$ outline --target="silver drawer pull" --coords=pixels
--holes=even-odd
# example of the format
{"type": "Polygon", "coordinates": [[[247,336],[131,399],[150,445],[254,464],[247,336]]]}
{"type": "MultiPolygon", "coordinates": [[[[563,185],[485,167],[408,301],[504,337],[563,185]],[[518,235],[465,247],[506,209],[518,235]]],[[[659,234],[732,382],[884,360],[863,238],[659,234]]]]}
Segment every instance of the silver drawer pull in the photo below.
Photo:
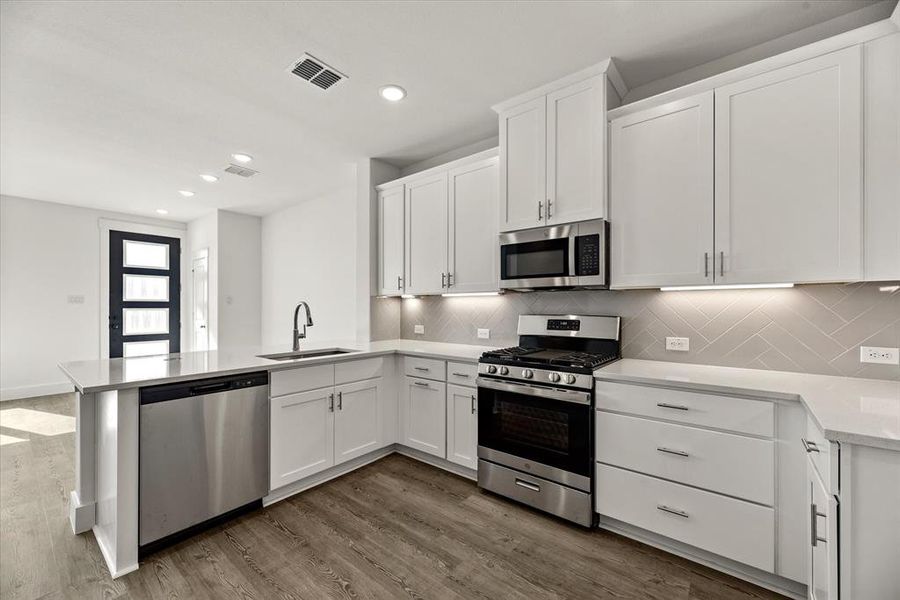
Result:
{"type": "Polygon", "coordinates": [[[425,372],[431,371],[430,370],[430,369],[425,367],[415,366],[414,365],[414,370],[425,372]]]}
{"type": "Polygon", "coordinates": [[[418,381],[413,381],[414,385],[427,388],[429,387],[429,384],[424,382],[418,381]]]}
{"type": "Polygon", "coordinates": [[[689,410],[689,407],[682,405],[677,405],[665,403],[657,403],[657,406],[661,408],[665,408],[685,411],[689,410]]]}
{"type": "Polygon", "coordinates": [[[689,453],[679,450],[672,449],[664,447],[657,447],[657,451],[669,454],[685,457],[689,457],[689,453]]]}
{"type": "Polygon", "coordinates": [[[669,507],[665,505],[658,505],[657,508],[659,510],[665,512],[684,518],[689,518],[689,516],[686,512],[673,508],[669,507]]]}
{"type": "Polygon", "coordinates": [[[540,492],[540,486],[536,484],[516,478],[515,483],[516,485],[527,489],[536,492],[540,492]]]}
{"type": "Polygon", "coordinates": [[[453,372],[452,375],[455,376],[459,377],[468,378],[471,376],[465,373],[453,372]]]}
{"type": "Polygon", "coordinates": [[[807,453],[812,453],[814,452],[819,454],[820,450],[815,442],[811,442],[804,438],[801,438],[801,442],[803,446],[807,453]]]}

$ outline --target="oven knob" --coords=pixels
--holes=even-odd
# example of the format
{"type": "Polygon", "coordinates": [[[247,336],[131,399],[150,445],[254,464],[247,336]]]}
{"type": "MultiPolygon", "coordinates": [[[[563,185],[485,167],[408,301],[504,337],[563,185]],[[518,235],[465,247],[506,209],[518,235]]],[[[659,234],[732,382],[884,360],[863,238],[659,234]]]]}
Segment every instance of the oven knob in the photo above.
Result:
{"type": "Polygon", "coordinates": [[[549,373],[548,377],[551,382],[555,383],[560,381],[561,377],[559,373],[551,372],[553,373],[549,373]]]}
{"type": "Polygon", "coordinates": [[[526,379],[530,379],[533,378],[533,371],[530,369],[524,369],[522,372],[522,377],[526,379]]]}
{"type": "Polygon", "coordinates": [[[575,375],[571,374],[566,374],[565,377],[565,383],[568,384],[575,384],[577,379],[575,375]]]}
{"type": "Polygon", "coordinates": [[[488,365],[487,368],[487,372],[490,374],[495,374],[497,371],[497,367],[493,365],[488,365]]]}
{"type": "Polygon", "coordinates": [[[509,373],[509,369],[505,366],[501,366],[499,371],[501,375],[506,375],[509,373]]]}

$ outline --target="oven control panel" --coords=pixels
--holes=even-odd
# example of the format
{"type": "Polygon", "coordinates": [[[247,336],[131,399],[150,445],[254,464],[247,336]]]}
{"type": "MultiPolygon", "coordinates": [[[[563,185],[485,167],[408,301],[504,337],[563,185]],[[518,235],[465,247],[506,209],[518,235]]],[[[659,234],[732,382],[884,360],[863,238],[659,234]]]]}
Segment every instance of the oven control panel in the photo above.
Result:
{"type": "Polygon", "coordinates": [[[572,373],[534,368],[490,364],[479,362],[478,367],[478,375],[485,375],[491,378],[511,380],[529,384],[539,383],[558,388],[575,388],[587,390],[593,390],[593,374],[572,373]]]}
{"type": "Polygon", "coordinates": [[[548,319],[546,329],[549,331],[580,331],[581,325],[581,321],[576,319],[548,319]]]}

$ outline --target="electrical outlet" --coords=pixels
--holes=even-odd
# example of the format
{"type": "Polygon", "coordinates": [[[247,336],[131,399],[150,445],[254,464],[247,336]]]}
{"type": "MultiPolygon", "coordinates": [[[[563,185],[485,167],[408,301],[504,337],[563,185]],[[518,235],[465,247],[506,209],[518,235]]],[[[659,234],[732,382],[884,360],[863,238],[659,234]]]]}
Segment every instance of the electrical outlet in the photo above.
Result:
{"type": "Polygon", "coordinates": [[[424,335],[425,332],[424,325],[414,325],[414,334],[417,334],[424,335]]]}
{"type": "Polygon", "coordinates": [[[70,304],[84,304],[86,298],[82,295],[69,295],[67,298],[67,302],[70,304]]]}
{"type": "Polygon", "coordinates": [[[671,351],[689,351],[689,337],[666,337],[666,350],[671,351]]]}
{"type": "Polygon", "coordinates": [[[490,329],[482,328],[478,328],[477,331],[477,337],[480,339],[489,339],[490,337],[490,329]]]}
{"type": "Polygon", "coordinates": [[[860,362],[865,363],[896,365],[900,364],[900,349],[887,347],[872,347],[860,346],[860,362]]]}

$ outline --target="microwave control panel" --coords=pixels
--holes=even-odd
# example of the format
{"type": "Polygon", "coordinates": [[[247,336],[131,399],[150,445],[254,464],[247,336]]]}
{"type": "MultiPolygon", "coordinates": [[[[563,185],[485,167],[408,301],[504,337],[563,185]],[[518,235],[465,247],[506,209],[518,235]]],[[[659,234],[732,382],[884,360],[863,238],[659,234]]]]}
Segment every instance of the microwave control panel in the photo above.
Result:
{"type": "Polygon", "coordinates": [[[600,274],[600,234],[594,234],[592,235],[576,236],[576,276],[594,276],[600,274]]]}

